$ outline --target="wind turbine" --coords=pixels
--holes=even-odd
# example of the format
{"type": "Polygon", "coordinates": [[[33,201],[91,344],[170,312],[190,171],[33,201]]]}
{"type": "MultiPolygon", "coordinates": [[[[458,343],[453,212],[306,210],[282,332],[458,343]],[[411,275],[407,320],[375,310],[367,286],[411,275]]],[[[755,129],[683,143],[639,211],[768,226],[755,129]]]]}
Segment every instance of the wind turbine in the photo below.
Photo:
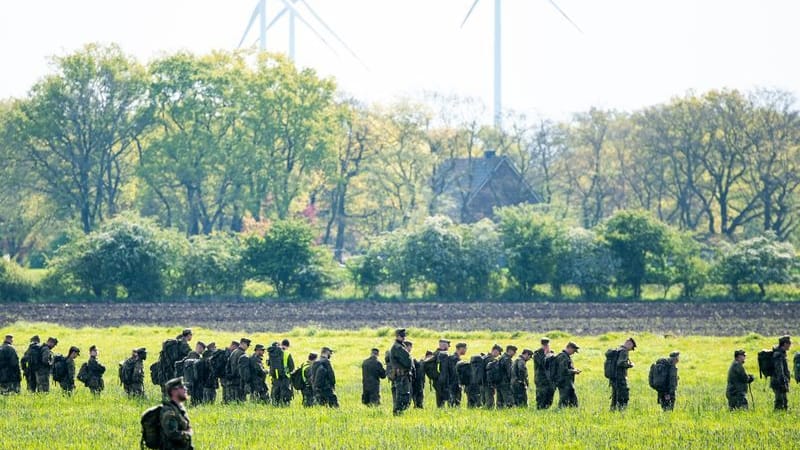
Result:
{"type": "Polygon", "coordinates": [[[289,29],[289,44],[288,55],[291,60],[295,61],[295,20],[299,21],[308,27],[334,54],[339,54],[318,30],[304,18],[303,13],[294,5],[300,5],[306,8],[316,22],[357,60],[364,64],[351,48],[347,45],[305,0],[275,0],[276,3],[282,4],[282,8],[268,24],[266,0],[258,0],[247,27],[237,47],[241,47],[257,19],[259,23],[259,50],[266,51],[266,33],[279,20],[288,13],[289,29]]]}
{"type": "MultiPolygon", "coordinates": [[[[495,128],[500,129],[502,122],[502,109],[501,106],[502,96],[501,57],[501,39],[502,35],[501,28],[501,0],[494,0],[494,89],[493,96],[494,122],[495,128]]],[[[556,4],[554,0],[548,0],[551,5],[571,24],[582,34],[582,29],[556,4]]],[[[474,0],[464,19],[461,24],[462,29],[480,0],[474,0]]]]}

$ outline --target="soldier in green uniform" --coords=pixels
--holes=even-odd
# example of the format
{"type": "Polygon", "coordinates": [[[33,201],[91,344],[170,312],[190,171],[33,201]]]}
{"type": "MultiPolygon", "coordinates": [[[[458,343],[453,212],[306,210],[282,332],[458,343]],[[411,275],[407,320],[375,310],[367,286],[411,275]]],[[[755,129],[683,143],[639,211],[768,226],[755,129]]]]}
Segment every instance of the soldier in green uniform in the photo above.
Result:
{"type": "Polygon", "coordinates": [[[378,358],[379,349],[373,348],[369,357],[364,360],[361,365],[362,371],[362,404],[369,406],[376,406],[380,405],[380,380],[386,378],[386,371],[383,365],[378,358]]]}
{"type": "Polygon", "coordinates": [[[104,390],[103,374],[105,373],[106,369],[98,360],[98,351],[96,346],[92,345],[89,350],[90,352],[90,358],[85,364],[86,370],[86,379],[85,384],[93,394],[98,395],[104,390]]]}
{"type": "Polygon", "coordinates": [[[263,360],[265,348],[262,344],[256,344],[252,353],[248,360],[249,379],[249,384],[248,389],[251,401],[261,403],[268,403],[269,399],[268,388],[266,382],[266,377],[267,373],[264,367],[263,360]]]}
{"type": "Polygon", "coordinates": [[[163,450],[193,450],[192,440],[193,432],[189,418],[183,404],[187,399],[187,392],[182,378],[175,378],[166,382],[164,387],[167,398],[164,401],[160,413],[161,442],[163,450]]]}
{"type": "Polygon", "coordinates": [[[771,387],[775,395],[774,410],[788,410],[788,399],[787,395],[789,391],[790,379],[790,375],[787,358],[788,352],[792,344],[790,336],[786,335],[779,338],[778,345],[773,350],[773,375],[771,378],[771,387]]]}
{"type": "Polygon", "coordinates": [[[514,403],[516,407],[527,407],[528,405],[527,390],[529,385],[529,381],[527,363],[533,355],[533,351],[529,349],[524,349],[519,357],[514,362],[512,369],[512,377],[511,382],[512,390],[512,394],[514,398],[514,403]]]}
{"type": "Polygon", "coordinates": [[[629,388],[627,380],[627,371],[634,366],[629,357],[629,352],[636,350],[636,341],[630,336],[617,350],[616,360],[614,364],[614,376],[609,380],[612,390],[610,411],[621,411],[625,409],[629,401],[629,388]]]}
{"type": "Polygon", "coordinates": [[[0,347],[0,394],[16,394],[20,392],[21,377],[19,359],[16,349],[13,346],[13,336],[9,334],[5,336],[3,344],[0,347]]]}
{"type": "Polygon", "coordinates": [[[222,358],[224,352],[216,348],[215,342],[210,342],[201,356],[202,368],[199,372],[200,377],[199,384],[202,391],[202,403],[207,404],[213,404],[216,398],[217,390],[219,386],[217,368],[214,363],[216,357],[222,358]]]}
{"type": "Polygon", "coordinates": [[[555,353],[549,347],[550,340],[546,337],[540,339],[541,347],[533,353],[534,375],[534,382],[536,390],[536,405],[537,409],[547,409],[552,405],[555,392],[555,386],[547,372],[547,364],[555,358],[555,353]]]}
{"type": "Polygon", "coordinates": [[[494,382],[490,380],[490,375],[489,371],[492,363],[496,363],[502,352],[502,348],[499,344],[494,344],[489,354],[485,357],[483,366],[485,371],[484,376],[483,394],[482,403],[485,408],[490,409],[495,408],[495,400],[496,386],[494,382]]]}
{"type": "Polygon", "coordinates": [[[449,389],[448,405],[452,407],[459,407],[462,399],[462,389],[457,371],[458,364],[466,353],[467,349],[467,344],[462,342],[456,344],[456,350],[448,359],[449,389]]]}
{"type": "Polygon", "coordinates": [[[412,378],[413,362],[410,352],[410,347],[406,345],[406,330],[402,328],[395,330],[395,340],[389,352],[391,370],[393,372],[390,377],[395,395],[393,403],[393,415],[400,415],[409,407],[412,388],[412,378]]]}
{"type": "Polygon", "coordinates": [[[301,389],[302,399],[302,403],[304,407],[308,407],[313,406],[315,402],[312,384],[311,381],[311,375],[312,367],[318,356],[315,352],[309,353],[307,361],[301,364],[300,368],[303,382],[303,388],[301,389]]]}
{"type": "Polygon", "coordinates": [[[206,349],[206,344],[199,340],[195,345],[195,349],[189,352],[185,358],[188,359],[200,359],[202,355],[206,349]]]}
{"type": "Polygon", "coordinates": [[[499,362],[500,377],[496,387],[497,391],[497,408],[509,408],[513,407],[515,402],[511,388],[513,365],[513,358],[517,351],[517,347],[513,345],[508,345],[504,354],[500,357],[499,362]]]}
{"type": "Polygon", "coordinates": [[[20,362],[23,375],[26,381],[27,390],[32,393],[36,391],[36,367],[40,360],[39,355],[40,345],[40,339],[38,335],[34,335],[30,340],[28,347],[23,355],[20,362]]]}
{"type": "Polygon", "coordinates": [[[327,347],[322,347],[319,358],[312,367],[312,376],[311,376],[314,395],[316,404],[335,408],[339,408],[338,399],[335,393],[335,387],[336,383],[335,374],[330,361],[333,351],[327,347]]]}
{"type": "Polygon", "coordinates": [[[573,342],[569,342],[566,347],[560,354],[555,357],[556,370],[555,383],[559,393],[559,408],[570,407],[578,407],[578,399],[574,387],[575,375],[580,374],[580,370],[575,368],[571,356],[579,351],[579,346],[573,342]]]}
{"type": "Polygon", "coordinates": [[[36,392],[49,392],[51,371],[53,362],[53,358],[52,349],[57,345],[58,341],[56,337],[49,337],[45,344],[39,346],[39,351],[38,360],[35,371],[36,379],[36,392]]]}
{"type": "Polygon", "coordinates": [[[450,346],[450,341],[446,339],[439,339],[439,346],[430,360],[426,360],[426,364],[434,364],[438,370],[434,371],[438,374],[435,380],[431,380],[435,393],[437,407],[440,408],[444,407],[449,397],[450,374],[449,371],[448,351],[450,346]]]}
{"type": "Polygon", "coordinates": [[[679,378],[677,365],[680,359],[680,352],[674,351],[669,354],[669,365],[668,380],[664,391],[658,391],[658,402],[664,411],[670,411],[674,409],[676,397],[676,392],[679,378]]]}
{"type": "Polygon", "coordinates": [[[79,356],[80,352],[79,347],[71,346],[66,359],[66,369],[67,367],[66,376],[59,383],[63,391],[67,394],[71,395],[75,388],[75,377],[76,373],[75,366],[75,359],[79,356]]]}
{"type": "Polygon", "coordinates": [[[191,345],[189,343],[192,339],[193,335],[192,330],[187,328],[188,329],[184,329],[180,335],[176,337],[179,344],[178,358],[177,360],[179,361],[187,357],[192,351],[191,345]]]}
{"type": "Polygon", "coordinates": [[[232,352],[239,348],[239,341],[232,341],[228,347],[224,351],[223,358],[225,362],[224,365],[225,366],[220,377],[220,383],[222,387],[222,393],[223,405],[235,400],[231,397],[233,393],[230,376],[232,375],[228,373],[228,363],[232,352]]]}
{"type": "Polygon", "coordinates": [[[272,401],[275,406],[288,406],[292,400],[293,394],[291,386],[290,375],[295,370],[295,365],[292,357],[289,351],[290,341],[284,338],[279,346],[275,343],[269,348],[270,356],[269,360],[270,370],[269,372],[272,383],[272,401]],[[271,355],[277,355],[277,360],[271,355]]]}
{"type": "Polygon", "coordinates": [[[746,352],[742,349],[734,351],[734,360],[729,368],[727,381],[726,396],[730,410],[744,409],[748,409],[747,393],[749,385],[754,381],[754,377],[746,372],[744,365],[746,357],[746,352]]]}
{"type": "Polygon", "coordinates": [[[229,383],[230,397],[229,401],[242,402],[246,401],[246,396],[242,382],[239,366],[242,356],[246,356],[245,353],[251,342],[249,338],[241,338],[239,342],[239,347],[232,351],[228,359],[226,373],[229,383]]]}
{"type": "Polygon", "coordinates": [[[143,346],[135,350],[136,358],[134,361],[132,380],[129,390],[129,394],[135,397],[145,397],[145,392],[144,386],[145,378],[144,362],[147,358],[147,350],[143,346]]]}

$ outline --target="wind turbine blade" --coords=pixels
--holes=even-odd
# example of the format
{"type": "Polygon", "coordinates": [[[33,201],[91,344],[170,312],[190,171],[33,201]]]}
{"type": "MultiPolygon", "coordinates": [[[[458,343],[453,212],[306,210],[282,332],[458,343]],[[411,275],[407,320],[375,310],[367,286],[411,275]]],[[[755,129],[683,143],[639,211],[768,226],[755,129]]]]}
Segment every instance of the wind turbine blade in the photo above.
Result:
{"type": "Polygon", "coordinates": [[[461,24],[461,27],[462,29],[469,18],[473,11],[476,6],[480,0],[475,0],[471,6],[469,10],[461,24]]]}
{"type": "Polygon", "coordinates": [[[367,66],[358,56],[333,30],[309,4],[306,0],[299,0],[309,11],[314,18],[322,25],[324,29],[332,35],[348,52],[366,68],[367,66]]]}
{"type": "Polygon", "coordinates": [[[247,27],[237,47],[238,48],[240,48],[245,39],[256,20],[257,19],[260,12],[260,8],[258,4],[252,14],[251,18],[247,27]]]}
{"type": "Polygon", "coordinates": [[[288,10],[285,8],[280,11],[266,27],[266,30],[269,30],[288,10]]]}
{"type": "Polygon", "coordinates": [[[304,18],[299,10],[288,0],[282,0],[285,6],[285,8],[289,10],[294,13],[295,17],[310,29],[331,51],[338,56],[338,53],[324,37],[304,18]]]}
{"type": "Polygon", "coordinates": [[[551,5],[570,23],[581,33],[583,34],[583,32],[579,26],[557,5],[554,0],[548,0],[551,5]]]}

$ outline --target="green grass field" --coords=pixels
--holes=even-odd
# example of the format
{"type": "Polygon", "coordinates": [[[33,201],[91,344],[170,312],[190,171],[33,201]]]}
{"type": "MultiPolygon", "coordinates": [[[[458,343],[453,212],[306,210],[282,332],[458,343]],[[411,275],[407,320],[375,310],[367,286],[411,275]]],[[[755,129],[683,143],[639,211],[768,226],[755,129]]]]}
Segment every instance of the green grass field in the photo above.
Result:
{"type": "MultiPolygon", "coordinates": [[[[772,345],[774,339],[753,335],[736,338],[636,336],[639,347],[631,356],[637,366],[630,371],[631,403],[626,413],[609,413],[609,389],[602,373],[603,351],[621,342],[625,335],[573,336],[550,331],[553,347],[559,349],[570,339],[582,345],[574,364],[583,371],[576,383],[581,405],[579,409],[538,411],[532,408],[496,411],[432,408],[433,392],[426,387],[426,409],[412,410],[400,418],[392,417],[389,385],[382,385],[383,406],[371,409],[360,405],[360,364],[372,347],[387,349],[393,341],[390,330],[333,331],[301,329],[282,335],[263,333],[250,335],[254,343],[266,344],[288,336],[297,362],[324,345],[334,348],[333,365],[336,371],[341,409],[302,408],[298,397],[290,408],[250,405],[212,405],[189,409],[197,449],[286,448],[541,448],[772,448],[798,448],[800,429],[796,422],[800,408],[800,390],[792,386],[789,413],[772,412],[772,394],[762,379],[754,382],[755,410],[728,413],[724,396],[726,375],[735,347],[748,350],[747,371],[757,375],[756,352],[772,345]],[[676,411],[662,414],[646,381],[650,362],[676,348],[682,352],[676,411]]],[[[54,325],[17,323],[0,329],[1,334],[14,333],[18,351],[22,352],[30,335],[58,336],[57,354],[76,344],[83,352],[76,366],[88,359],[88,346],[98,344],[101,362],[107,366],[106,389],[100,398],[95,398],[80,384],[74,396],[66,398],[57,387],[48,395],[0,396],[0,449],[80,449],[111,448],[130,449],[138,447],[140,413],[159,401],[157,387],[148,384],[148,401],[126,399],[116,376],[117,363],[127,357],[133,347],[146,346],[150,352],[146,367],[156,358],[161,340],[178,334],[179,328],[130,327],[70,329],[54,325]]],[[[434,347],[439,335],[469,343],[468,356],[489,349],[494,342],[534,348],[540,335],[481,332],[437,332],[409,329],[409,339],[415,343],[415,357],[434,347]]],[[[194,328],[195,339],[225,343],[241,334],[194,328]]]]}

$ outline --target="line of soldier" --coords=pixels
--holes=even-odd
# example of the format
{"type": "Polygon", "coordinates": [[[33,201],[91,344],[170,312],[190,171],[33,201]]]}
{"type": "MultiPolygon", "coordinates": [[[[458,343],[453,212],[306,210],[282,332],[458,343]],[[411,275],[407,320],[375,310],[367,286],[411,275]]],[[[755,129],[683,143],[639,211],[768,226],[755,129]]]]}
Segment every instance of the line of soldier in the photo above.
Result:
{"type": "Polygon", "coordinates": [[[76,378],[89,388],[92,393],[99,394],[104,388],[103,375],[106,369],[98,360],[99,353],[96,346],[90,346],[90,359],[82,365],[76,374],[75,361],[80,354],[80,349],[74,346],[70,347],[67,356],[56,354],[52,351],[58,345],[58,339],[50,336],[43,344],[38,335],[33,336],[23,356],[19,358],[16,350],[13,346],[14,336],[9,334],[4,337],[3,343],[0,347],[0,394],[20,393],[22,377],[26,382],[27,391],[34,393],[46,393],[50,391],[50,380],[57,382],[65,393],[70,394],[74,391],[76,378]]]}
{"type": "MultiPolygon", "coordinates": [[[[396,329],[395,342],[385,357],[385,369],[379,358],[380,351],[376,347],[362,364],[362,404],[380,405],[380,379],[390,379],[394,413],[399,414],[411,405],[422,409],[426,379],[435,392],[436,407],[459,407],[465,392],[468,407],[502,408],[527,407],[529,380],[527,362],[533,360],[536,409],[546,409],[552,406],[556,391],[560,392],[558,407],[578,407],[578,400],[574,386],[575,376],[581,373],[573,364],[572,357],[581,347],[570,341],[558,355],[551,350],[549,338],[541,338],[541,347],[534,351],[525,348],[515,360],[518,347],[494,345],[489,352],[466,359],[467,343],[457,343],[453,354],[448,354],[451,342],[441,338],[436,352],[427,351],[423,359],[414,359],[411,355],[414,345],[406,337],[406,329],[396,329]]],[[[245,337],[223,349],[217,349],[215,343],[198,342],[191,351],[192,329],[185,329],[177,338],[179,364],[173,364],[184,373],[170,372],[164,382],[191,372],[192,376],[187,377],[187,388],[193,404],[213,403],[220,384],[223,390],[223,403],[250,401],[286,406],[291,402],[294,389],[301,392],[304,406],[321,405],[338,407],[335,374],[330,362],[333,351],[324,346],[319,355],[312,352],[296,371],[288,339],[267,347],[257,343],[250,355],[245,354],[252,341],[245,337]],[[272,397],[265,381],[267,374],[272,380],[272,397]]],[[[42,344],[38,336],[33,336],[22,358],[18,358],[11,335],[6,335],[0,351],[0,394],[19,393],[22,376],[30,392],[48,392],[51,377],[69,394],[75,389],[75,361],[81,350],[73,345],[66,356],[53,354],[59,340],[52,336],[42,344]]],[[[629,403],[628,370],[634,367],[629,355],[638,346],[631,336],[617,348],[606,352],[605,374],[611,388],[611,411],[623,411],[629,403]]],[[[788,409],[787,395],[791,378],[787,355],[792,343],[790,336],[781,336],[770,353],[769,372],[771,387],[775,395],[774,409],[788,409]]],[[[746,352],[738,348],[728,372],[726,396],[730,410],[749,408],[747,394],[749,385],[755,378],[744,369],[746,352]]],[[[664,411],[674,409],[678,380],[679,352],[675,351],[653,364],[665,368],[663,381],[654,383],[651,370],[651,385],[657,392],[657,401],[664,411]]],[[[120,380],[129,396],[144,396],[146,348],[137,348],[120,366],[120,380]]],[[[76,376],[96,395],[103,391],[105,367],[98,360],[98,349],[92,345],[88,362],[82,365],[76,376]]]]}

